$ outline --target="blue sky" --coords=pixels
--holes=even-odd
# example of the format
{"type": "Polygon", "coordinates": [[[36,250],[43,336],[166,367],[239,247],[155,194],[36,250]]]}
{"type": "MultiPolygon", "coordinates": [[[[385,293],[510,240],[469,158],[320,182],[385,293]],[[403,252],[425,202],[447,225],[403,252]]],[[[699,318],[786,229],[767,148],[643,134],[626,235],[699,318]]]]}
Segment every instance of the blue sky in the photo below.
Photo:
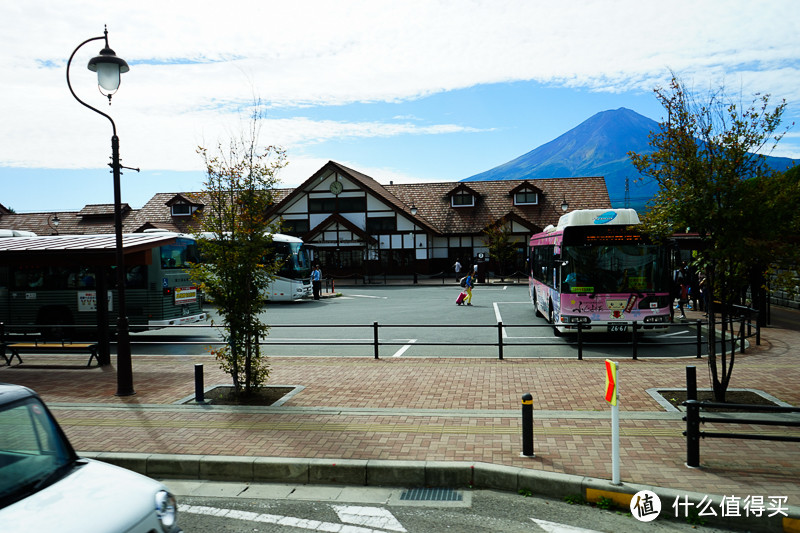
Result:
{"type": "MultiPolygon", "coordinates": [[[[658,121],[663,114],[651,90],[667,83],[671,69],[699,93],[722,85],[747,101],[752,93],[763,92],[788,102],[784,123],[800,122],[800,45],[797,34],[800,14],[794,1],[678,0],[669,4],[635,1],[403,1],[280,2],[235,0],[210,6],[180,0],[168,3],[145,0],[129,6],[91,0],[58,3],[35,0],[0,5],[0,89],[0,203],[19,212],[77,210],[87,204],[114,201],[109,167],[111,123],[75,102],[65,84],[66,60],[80,41],[99,35],[108,24],[110,46],[131,65],[110,108],[85,65],[102,47],[97,41],[80,49],[70,71],[73,86],[82,99],[111,115],[117,124],[123,165],[143,168],[123,175],[123,200],[138,208],[156,193],[202,189],[202,161],[194,150],[199,144],[210,148],[240,134],[246,126],[249,105],[258,97],[265,105],[260,141],[286,147],[290,164],[280,174],[283,187],[299,184],[330,159],[387,182],[456,181],[502,164],[557,137],[598,112],[624,106],[658,121]]],[[[800,136],[794,128],[772,154],[800,158],[800,136]]]]}

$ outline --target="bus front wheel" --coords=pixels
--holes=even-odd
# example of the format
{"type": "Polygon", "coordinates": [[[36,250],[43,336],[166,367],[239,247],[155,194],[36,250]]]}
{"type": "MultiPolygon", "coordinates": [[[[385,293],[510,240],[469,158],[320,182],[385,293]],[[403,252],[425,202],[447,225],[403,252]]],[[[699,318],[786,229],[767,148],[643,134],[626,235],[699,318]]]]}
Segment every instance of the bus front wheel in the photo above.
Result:
{"type": "Polygon", "coordinates": [[[559,330],[556,324],[555,316],[552,304],[552,302],[551,301],[549,308],[549,321],[553,326],[553,330],[554,336],[558,337],[562,336],[562,332],[560,331],[559,330]]]}
{"type": "Polygon", "coordinates": [[[540,317],[544,318],[541,312],[538,307],[538,301],[535,289],[534,289],[532,293],[532,297],[535,314],[536,317],[540,317]]]}

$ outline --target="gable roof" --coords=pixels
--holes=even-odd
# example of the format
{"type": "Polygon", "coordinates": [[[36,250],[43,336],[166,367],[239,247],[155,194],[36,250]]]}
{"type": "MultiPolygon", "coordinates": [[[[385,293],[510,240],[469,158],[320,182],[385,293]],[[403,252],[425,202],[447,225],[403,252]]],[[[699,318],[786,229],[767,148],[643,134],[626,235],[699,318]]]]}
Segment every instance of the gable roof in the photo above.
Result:
{"type": "Polygon", "coordinates": [[[337,213],[333,213],[304,235],[301,237],[304,242],[313,244],[313,238],[322,233],[333,224],[339,224],[358,237],[371,244],[377,243],[377,240],[363,230],[341,215],[337,213]]]}
{"type": "Polygon", "coordinates": [[[297,198],[305,193],[318,183],[319,179],[332,171],[340,173],[348,179],[359,185],[367,191],[415,221],[417,225],[432,233],[438,234],[440,232],[421,215],[413,216],[410,211],[412,204],[405,202],[392,193],[389,188],[382,185],[371,177],[333,161],[329,161],[303,183],[277,201],[267,213],[268,217],[273,216],[280,212],[297,198]]]}

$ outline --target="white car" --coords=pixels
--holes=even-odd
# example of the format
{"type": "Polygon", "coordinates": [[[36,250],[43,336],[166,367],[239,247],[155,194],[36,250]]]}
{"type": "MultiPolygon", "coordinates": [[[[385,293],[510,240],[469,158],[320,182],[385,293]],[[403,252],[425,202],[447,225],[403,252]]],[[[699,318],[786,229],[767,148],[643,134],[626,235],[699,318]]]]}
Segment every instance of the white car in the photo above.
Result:
{"type": "Polygon", "coordinates": [[[161,483],[131,471],[97,461],[78,457],[55,419],[35,392],[22,386],[0,383],[0,529],[4,533],[42,531],[66,533],[71,532],[180,533],[181,529],[177,525],[177,505],[174,497],[161,483]]]}

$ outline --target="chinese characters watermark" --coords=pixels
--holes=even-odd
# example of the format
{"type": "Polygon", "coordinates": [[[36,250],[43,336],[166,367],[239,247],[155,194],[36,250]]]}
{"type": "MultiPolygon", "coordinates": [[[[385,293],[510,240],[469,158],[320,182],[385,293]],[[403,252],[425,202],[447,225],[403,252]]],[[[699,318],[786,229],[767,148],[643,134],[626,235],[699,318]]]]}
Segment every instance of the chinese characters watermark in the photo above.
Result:
{"type": "MultiPolygon", "coordinates": [[[[707,494],[698,502],[689,501],[689,495],[677,496],[672,504],[675,518],[704,517],[771,517],[778,515],[788,517],[788,496],[769,496],[753,495],[742,497],[731,495],[724,495],[719,502],[714,502],[707,494]]],[[[658,517],[661,511],[661,501],[655,493],[647,490],[642,490],[633,495],[630,505],[631,514],[638,520],[644,522],[649,522],[658,517]]]]}

